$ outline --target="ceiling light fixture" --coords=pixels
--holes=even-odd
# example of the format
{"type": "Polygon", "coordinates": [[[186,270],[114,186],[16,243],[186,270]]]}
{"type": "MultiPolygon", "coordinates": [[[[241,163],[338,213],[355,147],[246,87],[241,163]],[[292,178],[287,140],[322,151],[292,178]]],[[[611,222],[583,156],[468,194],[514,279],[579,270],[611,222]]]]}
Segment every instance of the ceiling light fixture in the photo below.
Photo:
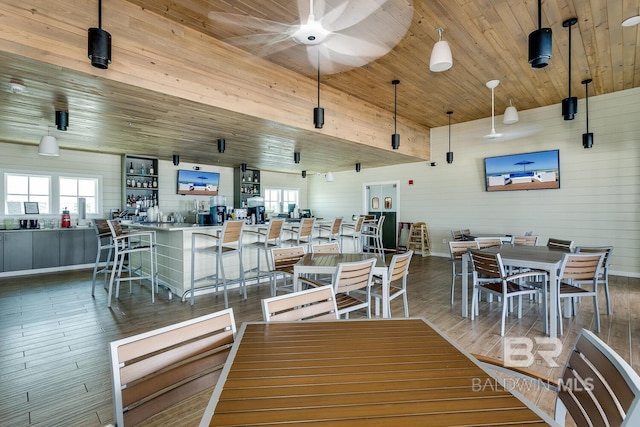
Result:
{"type": "Polygon", "coordinates": [[[355,169],[357,173],[358,171],[358,174],[361,170],[361,163],[359,162],[355,164],[355,169]]]}
{"type": "Polygon", "coordinates": [[[98,28],[88,28],[88,56],[91,61],[91,65],[97,68],[106,69],[111,62],[111,35],[106,31],[102,29],[102,1],[98,0],[98,28]]]}
{"type": "Polygon", "coordinates": [[[448,132],[449,150],[446,154],[446,159],[447,163],[451,164],[453,161],[454,154],[451,150],[451,116],[453,113],[453,111],[447,111],[448,119],[448,132]]]}
{"type": "Polygon", "coordinates": [[[241,170],[242,172],[246,172],[247,168],[247,164],[246,163],[242,163],[241,166],[241,170]]]}
{"type": "Polygon", "coordinates": [[[221,138],[220,137],[217,141],[217,148],[219,153],[224,153],[226,147],[226,143],[225,139],[221,138]]]}
{"type": "Polygon", "coordinates": [[[318,105],[314,109],[313,117],[314,123],[315,128],[319,129],[323,127],[324,121],[324,108],[320,107],[320,52],[318,48],[317,78],[317,91],[318,105]]]}
{"type": "Polygon", "coordinates": [[[431,54],[430,61],[430,71],[435,72],[440,72],[448,70],[451,68],[453,63],[452,58],[452,53],[449,45],[447,41],[442,40],[443,28],[439,27],[435,29],[439,35],[439,41],[435,44],[431,54]]]}
{"type": "Polygon", "coordinates": [[[621,25],[624,27],[631,27],[640,24],[640,15],[636,15],[628,18],[623,21],[621,25]]]}
{"type": "Polygon", "coordinates": [[[175,154],[172,157],[173,164],[178,167],[180,159],[179,155],[175,154]]]}
{"type": "Polygon", "coordinates": [[[305,170],[303,170],[301,174],[302,174],[302,178],[306,178],[307,174],[307,171],[305,170]]]}
{"type": "Polygon", "coordinates": [[[325,178],[327,182],[333,182],[334,180],[334,176],[332,172],[327,172],[325,178]]]}
{"type": "Polygon", "coordinates": [[[577,111],[577,97],[572,97],[571,94],[571,47],[572,43],[571,32],[571,27],[577,23],[577,18],[571,18],[566,20],[562,23],[563,27],[569,27],[568,50],[568,97],[562,100],[562,113],[564,117],[564,120],[573,120],[577,111]]]}
{"type": "Polygon", "coordinates": [[[391,143],[392,149],[396,150],[399,149],[400,143],[400,136],[397,132],[397,86],[400,82],[400,80],[393,80],[392,83],[394,86],[394,133],[391,137],[391,143]]]}
{"type": "Polygon", "coordinates": [[[491,133],[483,137],[489,140],[498,138],[502,137],[502,133],[496,133],[495,126],[495,109],[494,90],[499,84],[501,80],[491,80],[486,83],[486,86],[491,89],[491,106],[492,110],[491,115],[491,133]]]}
{"type": "Polygon", "coordinates": [[[66,131],[68,126],[69,120],[69,116],[67,111],[56,111],[55,114],[55,122],[57,129],[62,131],[66,131]]]}
{"type": "Polygon", "coordinates": [[[543,68],[547,66],[552,55],[552,32],[551,28],[542,28],[542,0],[538,0],[538,29],[529,34],[528,39],[528,61],[532,68],[535,69],[543,68]]]}
{"type": "Polygon", "coordinates": [[[592,79],[589,78],[582,81],[585,86],[586,97],[585,98],[586,123],[586,132],[582,136],[583,146],[585,149],[592,148],[594,140],[593,133],[589,132],[588,101],[588,84],[592,82],[592,79]]]}
{"type": "Polygon", "coordinates": [[[19,94],[23,94],[26,89],[26,86],[18,82],[14,81],[10,81],[9,84],[9,88],[11,92],[11,93],[21,95],[19,94]]]}
{"type": "Polygon", "coordinates": [[[38,154],[45,156],[60,156],[59,147],[57,141],[55,137],[50,135],[48,130],[48,134],[41,137],[38,149],[38,154]]]}
{"type": "Polygon", "coordinates": [[[301,159],[301,155],[300,152],[294,152],[294,162],[295,164],[299,164],[301,159]]]}
{"type": "Polygon", "coordinates": [[[516,107],[512,105],[512,100],[510,97],[509,101],[509,105],[505,110],[503,117],[503,124],[508,125],[517,123],[519,120],[519,116],[516,107]]]}

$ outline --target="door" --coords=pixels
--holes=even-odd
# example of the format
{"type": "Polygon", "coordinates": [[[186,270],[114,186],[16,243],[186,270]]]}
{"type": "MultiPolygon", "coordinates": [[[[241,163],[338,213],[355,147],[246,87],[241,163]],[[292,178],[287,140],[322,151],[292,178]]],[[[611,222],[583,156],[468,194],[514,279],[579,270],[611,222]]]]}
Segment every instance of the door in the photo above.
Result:
{"type": "Polygon", "coordinates": [[[383,214],[385,217],[382,230],[383,236],[383,247],[386,249],[396,250],[396,244],[397,211],[399,202],[398,191],[398,187],[397,183],[380,183],[378,184],[366,184],[366,199],[367,203],[366,212],[370,215],[375,215],[377,219],[383,214]]]}

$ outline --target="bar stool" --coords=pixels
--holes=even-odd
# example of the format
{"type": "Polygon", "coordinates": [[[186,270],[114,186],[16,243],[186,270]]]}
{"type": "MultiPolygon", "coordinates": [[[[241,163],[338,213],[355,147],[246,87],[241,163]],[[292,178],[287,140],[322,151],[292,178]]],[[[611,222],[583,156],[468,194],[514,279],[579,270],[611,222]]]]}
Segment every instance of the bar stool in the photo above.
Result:
{"type": "Polygon", "coordinates": [[[369,223],[365,223],[361,232],[363,239],[366,243],[367,252],[373,252],[381,256],[384,256],[384,249],[383,245],[382,236],[383,229],[382,227],[385,219],[385,215],[381,215],[377,220],[377,222],[369,223]]]}
{"type": "Polygon", "coordinates": [[[304,245],[309,249],[313,238],[312,235],[315,222],[315,218],[302,218],[299,226],[289,229],[283,229],[293,235],[291,238],[282,241],[283,245],[295,246],[304,245]]]}
{"type": "Polygon", "coordinates": [[[256,271],[257,284],[263,272],[266,275],[270,275],[270,270],[260,270],[261,251],[265,251],[265,258],[267,267],[271,265],[270,259],[271,249],[280,247],[281,243],[281,236],[285,219],[271,219],[267,227],[262,229],[255,230],[245,230],[245,233],[255,234],[257,237],[257,241],[246,244],[244,248],[251,247],[256,248],[257,252],[257,267],[244,273],[256,271]]]}
{"type": "MultiPolygon", "coordinates": [[[[345,239],[353,240],[354,244],[354,252],[360,252],[361,244],[361,233],[364,220],[364,216],[359,216],[357,222],[354,224],[342,224],[343,233],[340,234],[341,241],[345,239]],[[352,229],[350,233],[344,233],[345,228],[346,230],[352,229]]],[[[342,243],[341,246],[344,252],[344,246],[342,243]]]]}
{"type": "Polygon", "coordinates": [[[116,298],[119,298],[119,287],[121,281],[129,281],[131,291],[131,281],[147,279],[151,282],[151,299],[153,304],[155,301],[155,294],[157,290],[157,258],[155,242],[155,231],[145,230],[134,231],[125,233],[122,229],[120,223],[116,220],[107,220],[111,232],[114,248],[114,259],[110,277],[107,306],[111,307],[111,300],[114,282],[116,282],[116,298]],[[143,260],[142,256],[145,251],[149,254],[149,271],[147,275],[143,269],[143,260]],[[139,254],[140,265],[135,269],[132,268],[132,259],[131,255],[135,253],[139,254]],[[128,258],[129,266],[129,275],[126,277],[122,277],[122,270],[125,258],[128,258]]]}
{"type": "Polygon", "coordinates": [[[91,293],[92,297],[95,296],[96,277],[98,273],[102,273],[105,275],[103,280],[106,288],[107,280],[107,275],[113,263],[113,255],[114,247],[111,230],[106,219],[96,219],[94,222],[98,246],[96,259],[93,271],[92,291],[91,293]],[[106,263],[104,267],[100,269],[100,261],[103,255],[103,251],[107,251],[106,263]]]}
{"type": "Polygon", "coordinates": [[[343,219],[340,217],[334,219],[331,225],[322,225],[318,226],[318,235],[315,239],[319,242],[331,243],[331,242],[340,240],[340,235],[342,228],[342,223],[343,219]],[[324,230],[328,233],[326,236],[322,235],[324,230]]]}
{"type": "Polygon", "coordinates": [[[209,281],[214,280],[213,284],[205,287],[210,287],[215,286],[216,294],[220,283],[223,285],[225,308],[228,308],[227,280],[224,268],[223,257],[230,255],[237,255],[239,259],[239,281],[241,293],[245,299],[247,298],[245,285],[244,272],[242,261],[242,237],[244,221],[226,221],[218,235],[200,232],[194,232],[192,235],[190,304],[194,305],[194,297],[195,283],[203,281],[209,281]],[[216,255],[216,264],[215,274],[205,276],[196,279],[195,275],[196,271],[196,255],[201,254],[216,255]],[[205,242],[204,246],[195,244],[200,240],[205,242]]]}

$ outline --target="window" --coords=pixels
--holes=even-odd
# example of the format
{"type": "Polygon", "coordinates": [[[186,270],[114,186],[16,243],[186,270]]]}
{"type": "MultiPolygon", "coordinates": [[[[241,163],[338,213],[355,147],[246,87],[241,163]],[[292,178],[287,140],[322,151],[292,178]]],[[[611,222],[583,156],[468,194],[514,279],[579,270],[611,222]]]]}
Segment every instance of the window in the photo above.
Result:
{"type": "Polygon", "coordinates": [[[280,213],[288,213],[288,208],[289,204],[299,205],[299,190],[272,188],[265,188],[265,211],[277,214],[280,213]]]}
{"type": "Polygon", "coordinates": [[[94,178],[59,177],[60,199],[60,209],[67,208],[70,213],[79,213],[79,199],[84,197],[86,205],[86,214],[98,214],[97,206],[98,194],[98,179],[94,178]]]}
{"type": "Polygon", "coordinates": [[[47,214],[51,213],[51,178],[48,176],[17,174],[13,174],[5,173],[5,202],[5,214],[20,214],[24,213],[24,202],[38,202],[39,214],[47,214]]]}

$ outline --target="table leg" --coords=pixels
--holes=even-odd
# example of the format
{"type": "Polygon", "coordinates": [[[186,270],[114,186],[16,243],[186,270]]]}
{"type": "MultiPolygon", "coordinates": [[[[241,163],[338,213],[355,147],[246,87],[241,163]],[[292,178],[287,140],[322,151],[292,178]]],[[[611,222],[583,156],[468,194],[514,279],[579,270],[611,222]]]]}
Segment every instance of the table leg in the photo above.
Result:
{"type": "Polygon", "coordinates": [[[382,318],[391,318],[390,311],[390,303],[389,299],[390,289],[390,285],[387,274],[387,269],[385,268],[384,272],[381,273],[382,283],[383,281],[382,292],[382,307],[383,305],[382,314],[382,318]]]}
{"type": "Polygon", "coordinates": [[[462,255],[461,264],[461,275],[462,273],[461,282],[462,282],[461,291],[462,317],[469,317],[468,310],[468,267],[469,257],[466,253],[462,255]]]}
{"type": "Polygon", "coordinates": [[[555,266],[549,270],[549,284],[550,296],[548,309],[549,319],[549,329],[548,333],[550,338],[557,338],[558,324],[557,308],[558,306],[558,294],[559,288],[557,282],[557,270],[555,266]]]}
{"type": "Polygon", "coordinates": [[[299,274],[298,270],[297,270],[294,265],[293,279],[293,283],[292,288],[293,286],[293,292],[297,292],[300,290],[299,287],[299,282],[298,280],[299,274]]]}

